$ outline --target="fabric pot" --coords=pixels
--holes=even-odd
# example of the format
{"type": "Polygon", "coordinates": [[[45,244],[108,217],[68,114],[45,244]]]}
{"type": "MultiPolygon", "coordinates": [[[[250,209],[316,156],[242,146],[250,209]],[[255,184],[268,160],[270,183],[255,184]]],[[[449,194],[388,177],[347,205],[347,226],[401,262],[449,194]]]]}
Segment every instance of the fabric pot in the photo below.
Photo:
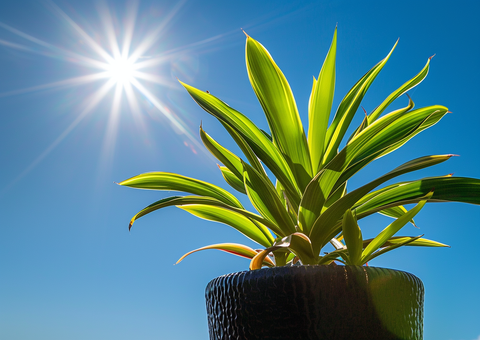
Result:
{"type": "Polygon", "coordinates": [[[288,266],[240,272],[226,275],[213,279],[206,287],[206,299],[210,340],[306,340],[310,339],[345,340],[359,339],[378,340],[398,339],[423,340],[423,312],[424,290],[421,280],[412,274],[395,270],[371,267],[351,266],[288,266]]]}

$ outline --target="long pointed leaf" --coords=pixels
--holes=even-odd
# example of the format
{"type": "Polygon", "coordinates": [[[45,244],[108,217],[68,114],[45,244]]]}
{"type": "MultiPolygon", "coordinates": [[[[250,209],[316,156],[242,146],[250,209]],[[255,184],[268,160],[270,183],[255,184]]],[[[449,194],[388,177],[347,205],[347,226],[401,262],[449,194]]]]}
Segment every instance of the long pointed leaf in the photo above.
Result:
{"type": "Polygon", "coordinates": [[[246,61],[248,74],[251,84],[264,111],[271,131],[274,143],[279,147],[293,171],[301,190],[307,185],[312,176],[312,169],[309,150],[302,124],[292,92],[286,78],[269,53],[262,45],[251,37],[247,36],[246,47],[246,61]]]}
{"type": "MultiPolygon", "coordinates": [[[[414,171],[447,161],[452,155],[445,155],[443,156],[431,156],[421,157],[403,164],[388,173],[365,185],[349,193],[333,204],[320,215],[313,225],[309,236],[313,243],[315,252],[318,254],[323,246],[331,239],[340,232],[341,227],[337,223],[346,210],[352,208],[356,202],[369,192],[388,180],[406,173],[414,171]]],[[[359,218],[357,211],[357,218],[359,218]]]]}
{"type": "Polygon", "coordinates": [[[430,192],[413,208],[404,215],[400,217],[388,226],[373,239],[365,249],[362,254],[362,261],[367,262],[369,257],[377,250],[388,240],[392,237],[416,215],[423,207],[432,196],[433,192],[430,192]]]}
{"type": "Polygon", "coordinates": [[[177,174],[164,172],[152,172],[139,175],[123,181],[118,184],[120,185],[142,189],[175,191],[186,192],[196,195],[209,196],[225,203],[242,209],[243,207],[236,197],[227,191],[219,187],[209,183],[188,177],[177,174]]]}
{"type": "Polygon", "coordinates": [[[200,136],[206,148],[224,165],[240,179],[244,179],[242,177],[243,169],[240,158],[217,142],[203,130],[202,126],[200,126],[200,136]]]}
{"type": "Polygon", "coordinates": [[[265,135],[262,131],[245,116],[232,108],[214,96],[181,82],[181,83],[200,107],[210,114],[217,118],[222,124],[227,125],[242,136],[255,153],[272,172],[285,188],[291,198],[299,204],[300,198],[300,192],[295,178],[287,162],[280,151],[277,148],[265,135]]]}
{"type": "Polygon", "coordinates": [[[387,97],[368,117],[368,123],[370,124],[375,121],[388,106],[397,98],[411,89],[415,87],[423,81],[426,77],[428,73],[431,57],[430,57],[424,67],[416,76],[405,83],[387,97]]]}
{"type": "Polygon", "coordinates": [[[402,240],[403,241],[386,247],[372,254],[364,259],[363,260],[363,264],[368,262],[381,255],[385,253],[403,246],[406,246],[420,239],[422,235],[419,236],[410,238],[402,240]]]}
{"type": "MultiPolygon", "coordinates": [[[[317,181],[323,196],[327,196],[336,186],[341,185],[340,178],[347,180],[345,173],[352,175],[354,171],[349,171],[349,166],[351,163],[355,171],[359,171],[357,167],[358,163],[361,168],[371,161],[384,155],[398,148],[420,132],[438,122],[448,111],[445,107],[439,106],[432,106],[409,112],[400,117],[388,116],[383,117],[375,122],[353,139],[320,173],[320,178],[311,181],[317,181]]],[[[321,200],[319,203],[324,204],[321,200]]]]}
{"type": "Polygon", "coordinates": [[[361,78],[347,94],[341,103],[330,126],[327,131],[325,154],[323,164],[327,164],[335,155],[338,148],[364,96],[372,83],[378,74],[382,69],[390,57],[398,42],[397,41],[387,56],[377,64],[361,78]]]}
{"type": "Polygon", "coordinates": [[[253,221],[239,213],[217,206],[197,205],[185,205],[178,207],[197,217],[208,220],[226,224],[237,230],[252,240],[266,247],[270,247],[273,243],[274,239],[266,228],[261,229],[256,222],[253,221]]]}
{"type": "Polygon", "coordinates": [[[331,45],[320,72],[317,80],[314,79],[314,84],[310,98],[309,107],[309,121],[308,140],[310,151],[314,176],[320,168],[324,153],[325,135],[327,130],[334,94],[335,86],[335,65],[336,55],[337,33],[337,27],[335,30],[331,45]]]}
{"type": "MultiPolygon", "coordinates": [[[[419,238],[412,242],[407,244],[408,246],[431,247],[451,247],[447,245],[442,243],[427,239],[421,238],[419,238]]],[[[402,243],[414,237],[400,236],[396,236],[398,237],[392,237],[386,242],[381,247],[385,247],[402,243]]],[[[374,239],[367,239],[369,240],[364,240],[364,247],[365,247],[374,239]]]]}
{"type": "Polygon", "coordinates": [[[226,167],[224,166],[219,166],[219,168],[225,181],[233,188],[238,191],[246,195],[246,191],[245,191],[243,179],[242,180],[238,178],[235,174],[226,167]]]}
{"type": "Polygon", "coordinates": [[[372,193],[372,198],[356,208],[357,214],[363,217],[382,210],[386,207],[418,202],[421,197],[427,194],[430,190],[435,189],[430,202],[460,202],[480,205],[480,180],[475,178],[453,177],[447,177],[443,176],[424,179],[405,183],[399,186],[393,186],[388,190],[383,190],[378,194],[372,193]]]}
{"type": "Polygon", "coordinates": [[[179,206],[197,204],[215,206],[233,211],[240,214],[253,221],[259,222],[258,226],[268,238],[269,233],[265,226],[267,227],[278,235],[282,235],[282,232],[277,225],[261,216],[240,208],[234,207],[212,198],[201,196],[175,196],[160,200],[146,207],[136,214],[130,221],[129,228],[130,229],[135,220],[152,212],[170,206],[179,206]]]}

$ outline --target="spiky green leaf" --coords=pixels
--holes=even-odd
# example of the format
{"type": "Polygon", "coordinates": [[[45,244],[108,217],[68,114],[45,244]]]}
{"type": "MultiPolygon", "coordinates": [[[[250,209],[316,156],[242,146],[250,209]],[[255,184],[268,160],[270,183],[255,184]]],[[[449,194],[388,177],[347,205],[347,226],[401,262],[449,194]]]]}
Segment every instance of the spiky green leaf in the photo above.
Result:
{"type": "Polygon", "coordinates": [[[301,190],[307,185],[312,176],[312,169],[309,150],[302,123],[300,119],[294,97],[286,78],[269,53],[262,45],[251,37],[247,36],[246,47],[246,61],[248,74],[251,84],[264,111],[272,134],[273,141],[283,153],[293,172],[301,190]]]}

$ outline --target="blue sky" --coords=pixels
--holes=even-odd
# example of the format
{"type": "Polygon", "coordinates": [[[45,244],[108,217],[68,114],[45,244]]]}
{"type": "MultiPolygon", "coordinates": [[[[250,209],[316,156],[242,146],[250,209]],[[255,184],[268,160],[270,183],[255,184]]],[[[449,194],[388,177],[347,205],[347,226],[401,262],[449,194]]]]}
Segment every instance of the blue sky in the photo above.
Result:
{"type": "MultiPolygon", "coordinates": [[[[435,53],[428,78],[409,93],[418,107],[442,103],[453,112],[432,128],[419,135],[401,149],[361,171],[351,183],[353,188],[408,160],[424,155],[453,153],[461,155],[416,176],[448,175],[480,177],[478,96],[479,62],[479,5],[472,1],[404,1],[397,5],[384,1],[287,1],[143,1],[139,2],[55,1],[0,1],[0,204],[3,222],[0,232],[0,339],[159,339],[180,340],[208,338],[203,289],[212,277],[247,269],[249,261],[213,250],[193,255],[177,266],[173,265],[184,252],[212,243],[249,241],[223,225],[200,220],[173,207],[140,219],[128,233],[128,221],[138,210],[169,193],[134,190],[113,183],[147,171],[171,171],[226,187],[214,159],[203,150],[198,134],[199,124],[218,141],[234,150],[233,143],[217,121],[197,107],[175,78],[215,94],[266,129],[266,122],[248,80],[244,59],[244,30],[268,49],[290,82],[305,125],[307,118],[307,104],[313,76],[317,76],[338,22],[337,79],[335,108],[350,87],[388,52],[399,36],[401,40],[391,59],[372,86],[362,105],[369,111],[422,68],[428,58],[435,53]],[[120,49],[131,32],[130,52],[138,51],[143,73],[130,88],[119,91],[103,66],[115,50],[114,37],[119,41],[120,49]]],[[[408,271],[423,279],[426,289],[425,312],[425,340],[476,340],[480,335],[478,248],[480,207],[452,203],[428,205],[415,219],[421,230],[409,227],[407,234],[420,234],[452,246],[445,249],[399,249],[370,264],[408,271]]],[[[380,230],[389,223],[388,217],[376,216],[362,223],[362,230],[380,230]]],[[[406,104],[404,96],[395,105],[406,104]]]]}

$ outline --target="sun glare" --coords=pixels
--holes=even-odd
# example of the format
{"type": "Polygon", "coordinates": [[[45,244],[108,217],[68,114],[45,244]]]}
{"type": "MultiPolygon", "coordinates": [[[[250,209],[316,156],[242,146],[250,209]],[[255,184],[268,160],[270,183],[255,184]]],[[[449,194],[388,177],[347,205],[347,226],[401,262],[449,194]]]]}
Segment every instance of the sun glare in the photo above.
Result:
{"type": "MultiPolygon", "coordinates": [[[[158,115],[166,119],[174,129],[189,146],[192,152],[196,153],[196,149],[203,149],[187,124],[151,91],[151,85],[159,85],[176,89],[179,85],[167,77],[156,74],[159,65],[169,62],[177,54],[190,47],[188,46],[159,53],[154,48],[168,25],[186,0],[182,0],[177,2],[170,12],[166,12],[162,20],[140,37],[134,34],[139,1],[129,2],[121,29],[117,26],[118,18],[113,17],[110,10],[105,4],[101,6],[99,12],[104,29],[104,36],[89,33],[62,10],[52,2],[46,2],[47,7],[62,20],[84,46],[83,51],[69,50],[49,43],[1,22],[0,27],[12,33],[19,39],[25,39],[25,44],[0,39],[0,45],[27,53],[33,53],[78,65],[82,71],[79,76],[21,89],[0,93],[1,97],[43,90],[83,85],[93,83],[100,83],[98,89],[85,96],[82,107],[71,123],[11,184],[17,181],[29,172],[38,164],[84,119],[89,116],[108,94],[113,92],[111,107],[104,137],[104,144],[101,151],[102,159],[109,159],[108,155],[113,155],[120,113],[130,111],[138,128],[143,129],[142,134],[148,133],[141,106],[148,102],[149,115],[154,114],[151,108],[155,108],[158,115]],[[122,95],[127,99],[128,107],[122,107],[122,95]]],[[[205,42],[200,42],[191,46],[198,46],[205,42]]],[[[212,39],[206,39],[206,43],[211,43],[212,39]]]]}
{"type": "Polygon", "coordinates": [[[135,66],[134,61],[125,57],[118,57],[111,62],[108,67],[107,70],[109,77],[118,84],[122,84],[131,83],[135,75],[135,66]]]}

